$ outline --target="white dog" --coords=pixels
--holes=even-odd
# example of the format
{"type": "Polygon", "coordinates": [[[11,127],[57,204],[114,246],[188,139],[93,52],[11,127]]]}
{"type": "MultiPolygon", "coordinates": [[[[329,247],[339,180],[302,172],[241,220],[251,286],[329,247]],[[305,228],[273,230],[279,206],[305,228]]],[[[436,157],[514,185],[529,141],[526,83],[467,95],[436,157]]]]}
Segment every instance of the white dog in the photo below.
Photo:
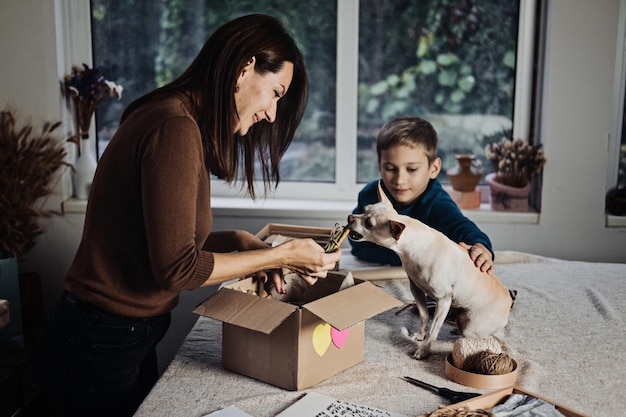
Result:
{"type": "Polygon", "coordinates": [[[428,317],[425,293],[437,300],[436,308],[428,337],[413,355],[417,360],[429,356],[431,343],[436,339],[450,309],[454,307],[460,310],[457,320],[457,324],[462,335],[469,338],[485,338],[499,332],[505,327],[513,300],[508,290],[496,276],[485,273],[475,266],[465,249],[440,232],[411,217],[398,214],[386,196],[379,183],[379,203],[366,206],[362,215],[348,215],[348,226],[351,230],[350,239],[354,241],[368,241],[390,249],[397,253],[410,280],[411,291],[414,296],[421,321],[420,333],[411,334],[410,338],[417,342],[425,339],[428,317]]]}

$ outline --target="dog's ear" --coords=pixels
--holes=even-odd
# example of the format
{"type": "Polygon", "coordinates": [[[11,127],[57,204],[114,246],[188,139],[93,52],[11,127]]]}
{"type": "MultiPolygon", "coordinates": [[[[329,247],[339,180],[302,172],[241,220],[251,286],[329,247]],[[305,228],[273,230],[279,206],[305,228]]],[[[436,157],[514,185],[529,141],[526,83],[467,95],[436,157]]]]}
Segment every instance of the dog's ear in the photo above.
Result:
{"type": "Polygon", "coordinates": [[[378,194],[379,202],[386,204],[391,206],[392,205],[391,201],[390,201],[382,188],[382,180],[379,180],[378,183],[378,194]]]}
{"type": "Polygon", "coordinates": [[[389,220],[389,225],[391,234],[393,238],[397,241],[400,237],[402,233],[406,226],[402,223],[394,220],[389,220]]]}

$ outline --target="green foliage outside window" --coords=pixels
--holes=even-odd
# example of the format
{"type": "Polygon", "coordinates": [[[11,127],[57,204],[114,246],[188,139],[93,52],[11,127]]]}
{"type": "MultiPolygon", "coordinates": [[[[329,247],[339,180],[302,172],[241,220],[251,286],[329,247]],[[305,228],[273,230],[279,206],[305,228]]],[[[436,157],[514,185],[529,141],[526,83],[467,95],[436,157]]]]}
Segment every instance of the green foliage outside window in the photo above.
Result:
{"type": "MultiPolygon", "coordinates": [[[[364,160],[374,158],[375,135],[381,125],[394,117],[411,114],[430,119],[440,133],[440,155],[444,160],[444,169],[454,163],[454,153],[474,153],[484,160],[483,151],[486,141],[499,140],[505,129],[494,132],[479,131],[474,134],[468,129],[451,128],[448,116],[482,115],[488,117],[500,116],[497,120],[513,120],[516,51],[519,1],[482,0],[466,1],[451,0],[409,1],[391,1],[361,0],[360,5],[361,15],[359,93],[359,141],[360,157],[364,160]]],[[[364,171],[359,177],[364,180],[376,173],[376,166],[364,171]]]]}
{"type": "Polygon", "coordinates": [[[114,0],[92,0],[92,25],[94,48],[94,65],[124,85],[126,97],[119,106],[100,109],[98,116],[98,126],[100,141],[104,146],[113,134],[123,107],[141,95],[172,80],[184,71],[213,31],[226,22],[239,16],[254,13],[266,13],[278,18],[295,39],[305,58],[310,82],[309,102],[306,113],[290,151],[281,164],[281,177],[285,180],[294,179],[308,181],[333,181],[335,176],[335,135],[336,25],[336,1],[312,0],[303,2],[288,0],[255,1],[249,0],[226,1],[206,0],[138,0],[130,2],[114,0]],[[313,144],[320,149],[319,158],[311,158],[310,148],[313,144]]]}
{"type": "MultiPolygon", "coordinates": [[[[372,149],[378,129],[393,116],[415,114],[432,119],[441,137],[440,151],[445,161],[452,159],[455,152],[474,152],[481,158],[486,140],[500,140],[503,122],[510,131],[513,116],[515,65],[519,1],[479,0],[361,0],[359,4],[358,123],[358,180],[366,181],[378,175],[372,149]],[[488,118],[496,128],[475,130],[452,126],[451,119],[455,115],[463,118],[465,124],[488,118]]],[[[115,131],[123,108],[134,99],[178,76],[189,64],[211,33],[221,24],[243,14],[266,13],[277,17],[294,37],[304,55],[310,79],[310,94],[307,112],[292,144],[281,165],[282,178],[286,180],[335,182],[335,123],[337,20],[337,2],[332,0],[311,0],[304,2],[289,0],[136,0],[132,1],[91,0],[94,66],[125,87],[123,100],[104,103],[97,111],[97,127],[101,152],[115,131]]]]}

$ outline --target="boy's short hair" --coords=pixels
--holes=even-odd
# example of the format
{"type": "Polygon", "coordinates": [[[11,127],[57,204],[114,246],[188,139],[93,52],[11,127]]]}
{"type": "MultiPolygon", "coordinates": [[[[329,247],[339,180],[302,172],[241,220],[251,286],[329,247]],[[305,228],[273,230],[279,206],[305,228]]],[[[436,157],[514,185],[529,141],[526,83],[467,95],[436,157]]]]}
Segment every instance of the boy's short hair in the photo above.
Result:
{"type": "Polygon", "coordinates": [[[438,140],[437,132],[429,122],[421,118],[414,116],[397,117],[388,122],[380,129],[377,139],[377,154],[380,161],[381,152],[394,146],[403,145],[411,147],[415,147],[420,145],[424,147],[430,165],[437,158],[438,140]]]}

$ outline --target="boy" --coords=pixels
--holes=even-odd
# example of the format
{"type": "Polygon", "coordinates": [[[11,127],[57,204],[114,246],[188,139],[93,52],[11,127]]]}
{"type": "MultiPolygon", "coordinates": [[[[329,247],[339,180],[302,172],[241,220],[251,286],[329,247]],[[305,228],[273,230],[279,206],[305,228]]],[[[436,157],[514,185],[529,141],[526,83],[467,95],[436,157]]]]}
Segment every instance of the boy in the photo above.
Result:
{"type": "MultiPolygon", "coordinates": [[[[442,162],[437,156],[438,138],[437,133],[430,123],[418,117],[409,116],[393,119],[383,126],[378,134],[377,143],[378,164],[384,190],[398,213],[410,216],[441,232],[467,249],[472,261],[484,272],[493,273],[494,268],[493,260],[494,256],[490,240],[473,222],[464,216],[458,207],[436,178],[440,171],[442,162]]],[[[353,255],[365,261],[401,266],[400,258],[392,250],[367,242],[351,242],[353,255]]],[[[361,214],[365,206],[378,202],[377,185],[379,180],[374,180],[365,186],[359,193],[357,207],[353,210],[353,214],[361,214]]]]}

